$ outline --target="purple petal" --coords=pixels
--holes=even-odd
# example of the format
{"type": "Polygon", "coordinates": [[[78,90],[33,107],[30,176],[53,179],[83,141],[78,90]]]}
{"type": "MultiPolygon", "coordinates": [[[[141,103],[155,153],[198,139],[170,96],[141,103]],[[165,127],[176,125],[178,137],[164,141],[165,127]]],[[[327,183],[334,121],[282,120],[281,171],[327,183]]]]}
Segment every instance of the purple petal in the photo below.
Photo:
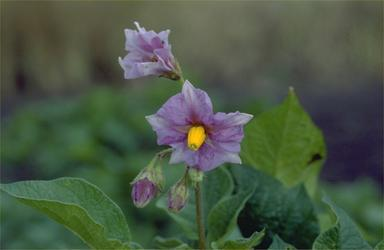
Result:
{"type": "Polygon", "coordinates": [[[222,143],[223,148],[229,147],[233,148],[229,151],[237,152],[233,150],[234,145],[227,145],[233,143],[240,143],[244,136],[243,131],[243,125],[250,121],[253,116],[248,114],[238,112],[225,114],[220,112],[214,115],[214,124],[210,133],[210,137],[213,141],[222,143]]]}
{"type": "Polygon", "coordinates": [[[144,27],[140,27],[139,23],[136,21],[134,21],[135,26],[136,26],[138,31],[142,33],[146,32],[146,29],[144,27]]]}
{"type": "Polygon", "coordinates": [[[241,164],[241,160],[238,154],[238,153],[231,152],[224,150],[218,146],[214,144],[208,143],[206,143],[197,151],[198,155],[198,163],[195,167],[203,171],[209,171],[227,162],[230,163],[241,164]]]}
{"type": "Polygon", "coordinates": [[[146,116],[147,121],[148,121],[157,135],[157,143],[160,145],[169,145],[171,144],[180,142],[185,141],[187,135],[185,131],[188,131],[188,128],[184,126],[178,126],[173,124],[168,120],[156,114],[148,116],[146,116]]]}
{"type": "MultiPolygon", "coordinates": [[[[165,104],[161,107],[157,113],[158,115],[162,117],[166,120],[171,124],[178,126],[185,126],[190,125],[190,119],[187,105],[182,94],[176,94],[168,99],[165,104]]],[[[186,133],[189,131],[185,131],[186,133]]]]}
{"type": "Polygon", "coordinates": [[[234,149],[228,150],[221,144],[210,142],[204,143],[202,147],[197,151],[192,151],[187,147],[185,142],[181,142],[170,145],[175,149],[172,153],[171,158],[169,164],[175,164],[185,162],[189,166],[197,168],[203,171],[209,171],[217,167],[222,164],[227,162],[232,163],[239,164],[242,163],[237,153],[240,151],[240,147],[239,143],[235,143],[233,147],[239,147],[234,149]]]}
{"type": "Polygon", "coordinates": [[[186,104],[189,118],[190,122],[194,124],[203,124],[208,126],[212,123],[213,110],[211,101],[207,93],[199,89],[196,89],[187,79],[183,86],[182,93],[183,97],[186,104]]]}
{"type": "Polygon", "coordinates": [[[145,76],[152,75],[159,75],[163,73],[161,72],[168,71],[168,69],[164,68],[161,62],[142,62],[145,60],[142,60],[139,54],[131,52],[126,57],[125,55],[124,59],[119,58],[119,63],[124,70],[124,78],[127,79],[132,79],[145,76]]]}
{"type": "Polygon", "coordinates": [[[198,155],[195,151],[191,151],[187,146],[186,142],[184,141],[182,142],[170,144],[173,149],[174,149],[171,156],[170,163],[171,164],[175,164],[179,163],[184,162],[189,166],[194,166],[198,164],[198,155]]]}
{"type": "Polygon", "coordinates": [[[158,33],[159,38],[163,41],[163,44],[164,48],[168,48],[169,44],[168,39],[169,33],[170,35],[170,30],[164,30],[166,31],[162,31],[158,33]]]}
{"type": "Polygon", "coordinates": [[[154,52],[154,53],[157,57],[157,58],[164,68],[165,69],[169,71],[173,71],[177,70],[175,68],[175,60],[169,48],[163,48],[159,49],[155,49],[154,52]]]}
{"type": "Polygon", "coordinates": [[[253,118],[253,115],[248,114],[244,113],[241,113],[237,111],[238,112],[230,113],[225,113],[219,112],[214,115],[215,125],[216,127],[225,128],[242,125],[244,125],[248,122],[253,118]]]}

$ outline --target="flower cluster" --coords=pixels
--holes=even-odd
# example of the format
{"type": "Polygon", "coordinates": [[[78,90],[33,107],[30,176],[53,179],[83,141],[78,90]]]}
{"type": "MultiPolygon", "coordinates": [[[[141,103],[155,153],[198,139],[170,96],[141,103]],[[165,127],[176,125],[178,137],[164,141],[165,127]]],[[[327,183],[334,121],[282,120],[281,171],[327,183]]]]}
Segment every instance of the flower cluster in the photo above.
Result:
{"type": "MultiPolygon", "coordinates": [[[[162,145],[167,145],[171,147],[170,163],[174,164],[184,162],[187,166],[186,174],[170,189],[168,203],[170,210],[177,211],[183,208],[188,196],[188,169],[194,170],[190,173],[196,173],[209,171],[225,163],[241,164],[241,160],[239,156],[241,142],[244,136],[243,126],[252,119],[252,115],[238,112],[230,113],[214,112],[211,100],[205,91],[194,87],[188,80],[183,81],[180,68],[171,51],[171,47],[168,41],[169,30],[158,33],[144,29],[135,21],[138,30],[125,29],[126,41],[125,49],[129,52],[123,59],[119,58],[119,62],[124,70],[126,80],[151,75],[165,77],[182,82],[182,92],[169,98],[165,103],[155,114],[147,116],[147,120],[157,135],[157,144],[162,145]]],[[[143,207],[159,193],[159,178],[153,177],[153,171],[153,167],[148,167],[133,181],[132,197],[136,206],[143,207]]],[[[195,174],[192,176],[202,176],[202,174],[195,174]]]]}

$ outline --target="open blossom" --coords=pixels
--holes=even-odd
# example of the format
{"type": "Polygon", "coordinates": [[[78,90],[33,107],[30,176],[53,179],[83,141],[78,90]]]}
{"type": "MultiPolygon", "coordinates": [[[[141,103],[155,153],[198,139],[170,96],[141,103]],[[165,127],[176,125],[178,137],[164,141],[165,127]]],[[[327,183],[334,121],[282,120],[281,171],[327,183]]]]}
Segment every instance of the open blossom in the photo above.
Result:
{"type": "Polygon", "coordinates": [[[202,171],[209,171],[226,162],[235,163],[242,163],[239,156],[240,148],[240,143],[243,138],[243,126],[252,119],[252,115],[238,112],[230,113],[213,113],[212,103],[208,95],[204,91],[194,88],[190,82],[185,81],[182,92],[173,96],[159,109],[157,113],[146,117],[152,127],[157,135],[157,143],[160,145],[170,145],[173,149],[170,161],[171,164],[184,162],[189,166],[196,168],[202,171]]]}
{"type": "Polygon", "coordinates": [[[153,31],[148,31],[144,28],[139,26],[139,22],[134,22],[138,30],[125,29],[126,42],[125,49],[129,52],[123,59],[119,56],[119,62],[125,73],[124,75],[125,79],[132,79],[152,75],[168,77],[174,80],[179,79],[179,70],[175,59],[171,51],[171,45],[169,45],[168,40],[169,30],[163,31],[157,33],[153,31]]]}

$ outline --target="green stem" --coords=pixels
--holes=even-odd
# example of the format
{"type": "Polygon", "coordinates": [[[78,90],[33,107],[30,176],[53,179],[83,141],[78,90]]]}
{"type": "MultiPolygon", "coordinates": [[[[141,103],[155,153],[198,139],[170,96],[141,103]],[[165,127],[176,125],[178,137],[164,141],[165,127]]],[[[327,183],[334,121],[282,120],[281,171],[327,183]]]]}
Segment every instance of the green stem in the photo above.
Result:
{"type": "Polygon", "coordinates": [[[183,76],[181,74],[180,77],[178,81],[182,84],[184,84],[185,81],[183,76]]]}
{"type": "Polygon", "coordinates": [[[185,80],[183,76],[183,74],[182,70],[178,61],[176,59],[176,68],[177,70],[175,71],[179,72],[177,74],[179,77],[178,81],[182,84],[184,84],[185,80]]]}
{"type": "Polygon", "coordinates": [[[157,157],[159,158],[163,158],[173,151],[173,148],[168,148],[166,149],[161,151],[157,153],[157,157]]]}
{"type": "Polygon", "coordinates": [[[155,163],[156,164],[158,160],[161,160],[173,151],[172,147],[167,149],[163,150],[157,153],[156,154],[153,158],[148,166],[150,168],[151,168],[155,167],[155,163]]]}
{"type": "Polygon", "coordinates": [[[204,250],[202,249],[206,249],[205,244],[205,233],[203,220],[202,211],[202,203],[201,190],[200,183],[198,182],[195,187],[196,211],[196,222],[198,227],[199,241],[199,249],[204,250]]]}

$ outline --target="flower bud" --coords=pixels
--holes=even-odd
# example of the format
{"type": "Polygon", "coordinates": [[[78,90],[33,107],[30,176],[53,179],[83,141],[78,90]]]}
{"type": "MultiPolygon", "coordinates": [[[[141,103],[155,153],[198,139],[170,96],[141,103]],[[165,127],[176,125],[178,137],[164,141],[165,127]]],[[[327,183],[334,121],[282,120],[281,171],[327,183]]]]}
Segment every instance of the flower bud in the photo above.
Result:
{"type": "Polygon", "coordinates": [[[168,207],[171,211],[175,212],[179,212],[185,205],[188,198],[188,188],[186,176],[183,176],[177,183],[172,186],[169,192],[168,197],[168,207]]]}
{"type": "Polygon", "coordinates": [[[145,178],[137,180],[137,181],[133,183],[132,191],[131,195],[134,203],[137,207],[141,208],[147,205],[157,194],[158,190],[155,184],[147,178],[145,176],[145,178]]]}
{"type": "Polygon", "coordinates": [[[163,189],[165,180],[162,171],[161,163],[157,160],[162,158],[164,153],[168,153],[168,149],[157,154],[148,165],[148,166],[143,169],[131,183],[132,187],[132,191],[131,195],[134,203],[137,207],[141,208],[147,205],[152,199],[156,197],[157,193],[163,189]]]}

